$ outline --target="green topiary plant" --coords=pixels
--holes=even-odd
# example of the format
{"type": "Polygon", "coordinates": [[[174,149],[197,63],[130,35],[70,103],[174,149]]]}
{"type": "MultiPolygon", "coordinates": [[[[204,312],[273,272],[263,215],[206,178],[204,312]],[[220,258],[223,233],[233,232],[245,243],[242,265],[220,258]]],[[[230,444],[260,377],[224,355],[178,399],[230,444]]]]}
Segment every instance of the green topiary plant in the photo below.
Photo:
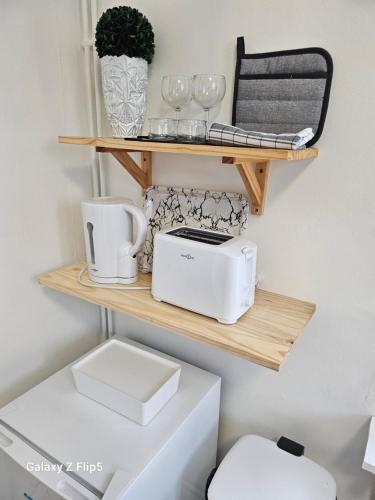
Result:
{"type": "Polygon", "coordinates": [[[146,17],[136,9],[128,6],[121,6],[108,9],[102,15],[97,23],[95,44],[99,57],[107,56],[118,56],[125,55],[129,57],[137,57],[145,59],[148,63],[152,62],[155,47],[154,42],[154,35],[152,26],[146,17]]]}

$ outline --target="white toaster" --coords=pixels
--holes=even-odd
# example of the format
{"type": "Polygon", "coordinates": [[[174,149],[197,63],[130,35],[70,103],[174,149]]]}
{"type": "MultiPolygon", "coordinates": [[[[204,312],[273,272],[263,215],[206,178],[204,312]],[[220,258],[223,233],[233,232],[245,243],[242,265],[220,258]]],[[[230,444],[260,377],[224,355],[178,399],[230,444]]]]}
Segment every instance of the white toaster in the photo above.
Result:
{"type": "Polygon", "coordinates": [[[254,302],[256,273],[256,264],[257,248],[255,244],[243,238],[215,231],[197,229],[185,226],[162,231],[155,234],[154,243],[152,285],[151,293],[155,300],[162,301],[217,319],[221,323],[232,324],[252,306],[254,302]]]}

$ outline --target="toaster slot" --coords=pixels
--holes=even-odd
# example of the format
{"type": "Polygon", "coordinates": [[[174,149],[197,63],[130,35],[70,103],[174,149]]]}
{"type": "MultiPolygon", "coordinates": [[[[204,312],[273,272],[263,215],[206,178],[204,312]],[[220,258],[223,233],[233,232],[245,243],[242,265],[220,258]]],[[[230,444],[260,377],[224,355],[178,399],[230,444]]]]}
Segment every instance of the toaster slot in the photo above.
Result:
{"type": "Polygon", "coordinates": [[[217,233],[196,229],[185,227],[179,228],[169,231],[167,234],[181,238],[199,242],[211,245],[219,245],[233,238],[233,236],[221,233],[217,233]]]}

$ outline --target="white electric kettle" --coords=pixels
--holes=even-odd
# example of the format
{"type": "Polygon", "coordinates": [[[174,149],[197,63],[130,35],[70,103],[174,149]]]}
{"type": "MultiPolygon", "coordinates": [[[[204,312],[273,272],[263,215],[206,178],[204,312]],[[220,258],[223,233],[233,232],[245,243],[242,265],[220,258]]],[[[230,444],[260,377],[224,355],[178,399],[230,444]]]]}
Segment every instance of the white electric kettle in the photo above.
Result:
{"type": "Polygon", "coordinates": [[[142,210],[132,204],[132,202],[123,198],[107,197],[97,197],[82,203],[82,212],[89,279],[99,283],[118,283],[127,284],[134,283],[137,279],[137,254],[140,250],[145,240],[147,228],[147,222],[142,210]],[[133,243],[133,216],[137,222],[136,239],[133,243]]]}

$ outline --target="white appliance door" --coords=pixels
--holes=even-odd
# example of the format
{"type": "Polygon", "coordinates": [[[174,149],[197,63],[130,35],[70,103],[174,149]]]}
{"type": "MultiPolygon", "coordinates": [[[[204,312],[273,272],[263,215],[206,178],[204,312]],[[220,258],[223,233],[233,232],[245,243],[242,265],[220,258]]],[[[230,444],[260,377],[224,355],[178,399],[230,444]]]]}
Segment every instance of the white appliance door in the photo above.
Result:
{"type": "Polygon", "coordinates": [[[1,498],[9,500],[17,500],[22,499],[31,500],[61,500],[61,496],[50,489],[33,476],[2,451],[0,451],[0,484],[1,498]]]}
{"type": "Polygon", "coordinates": [[[13,433],[6,424],[0,421],[0,498],[5,500],[62,500],[96,500],[102,497],[94,494],[91,485],[89,490],[83,485],[79,483],[72,477],[53,459],[43,452],[39,452],[36,446],[24,439],[17,432],[13,433]]]}

